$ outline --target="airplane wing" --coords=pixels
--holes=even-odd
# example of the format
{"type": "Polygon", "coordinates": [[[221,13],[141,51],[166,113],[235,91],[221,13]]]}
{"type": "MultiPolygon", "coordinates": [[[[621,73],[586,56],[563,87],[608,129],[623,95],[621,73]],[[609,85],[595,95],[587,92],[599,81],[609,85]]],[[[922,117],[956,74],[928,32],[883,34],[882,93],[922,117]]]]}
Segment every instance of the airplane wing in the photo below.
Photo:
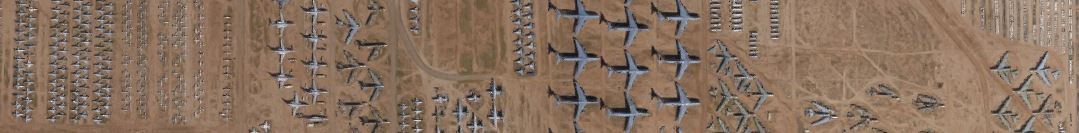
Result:
{"type": "Polygon", "coordinates": [[[818,126],[829,122],[833,120],[832,117],[828,116],[825,116],[813,122],[811,126],[818,126]]]}
{"type": "Polygon", "coordinates": [[[1007,63],[1007,61],[1009,54],[1010,53],[1006,52],[1004,54],[998,62],[998,64],[994,67],[998,69],[1005,68],[1009,67],[1007,63]]]}
{"type": "Polygon", "coordinates": [[[1035,71],[1039,77],[1047,86],[1051,86],[1051,82],[1049,77],[1048,76],[1048,72],[1044,70],[1039,70],[1041,71],[1035,71]]]}
{"type": "Polygon", "coordinates": [[[1046,65],[1045,64],[1047,60],[1048,56],[1049,58],[1048,52],[1044,52],[1040,62],[1039,63],[1035,68],[1035,70],[1041,70],[1046,69],[1046,65]]]}
{"type": "Polygon", "coordinates": [[[382,84],[376,71],[370,70],[369,68],[369,74],[373,84],[377,84],[381,85],[382,84]]]}
{"type": "Polygon", "coordinates": [[[818,102],[812,102],[813,104],[817,109],[817,110],[827,112],[825,111],[830,110],[826,107],[825,107],[818,102]]]}
{"type": "Polygon", "coordinates": [[[759,96],[759,98],[753,110],[754,110],[754,112],[760,109],[761,106],[765,103],[768,96],[762,95],[763,96],[759,96]]]}
{"type": "Polygon", "coordinates": [[[1024,125],[1022,129],[1017,132],[1024,133],[1031,133],[1034,131],[1032,131],[1033,129],[1032,128],[1035,117],[1033,114],[1027,121],[1024,125]]]}

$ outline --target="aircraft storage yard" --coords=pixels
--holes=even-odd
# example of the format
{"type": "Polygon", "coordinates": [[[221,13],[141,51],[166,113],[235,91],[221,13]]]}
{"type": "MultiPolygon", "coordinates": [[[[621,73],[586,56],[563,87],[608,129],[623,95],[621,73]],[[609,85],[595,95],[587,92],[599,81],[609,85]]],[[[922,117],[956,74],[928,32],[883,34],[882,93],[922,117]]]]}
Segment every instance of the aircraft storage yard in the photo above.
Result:
{"type": "Polygon", "coordinates": [[[1076,2],[1060,0],[936,0],[876,1],[825,0],[813,1],[777,0],[480,0],[446,1],[440,0],[13,0],[0,2],[0,35],[0,66],[0,75],[12,76],[0,79],[8,95],[0,95],[0,111],[11,112],[0,118],[2,132],[408,132],[604,133],[611,132],[685,132],[689,133],[768,132],[1076,132],[1079,102],[1074,73],[1076,2]]]}

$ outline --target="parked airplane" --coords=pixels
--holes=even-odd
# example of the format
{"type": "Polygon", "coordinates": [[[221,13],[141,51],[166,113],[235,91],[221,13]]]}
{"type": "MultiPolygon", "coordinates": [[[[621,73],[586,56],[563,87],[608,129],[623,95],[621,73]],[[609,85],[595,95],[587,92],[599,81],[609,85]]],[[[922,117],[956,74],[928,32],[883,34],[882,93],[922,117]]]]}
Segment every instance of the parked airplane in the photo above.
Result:
{"type": "Polygon", "coordinates": [[[462,120],[465,116],[465,115],[469,113],[467,106],[462,106],[459,99],[457,102],[456,109],[452,112],[456,118],[457,123],[458,122],[461,122],[461,118],[462,120]]]}
{"type": "Polygon", "coordinates": [[[279,55],[279,61],[282,62],[283,62],[287,54],[293,52],[293,49],[290,47],[286,47],[283,39],[282,37],[279,41],[279,46],[275,47],[271,47],[270,49],[274,52],[279,55]]]}
{"type": "Polygon", "coordinates": [[[312,0],[311,3],[312,3],[312,7],[302,8],[303,11],[307,14],[312,15],[316,20],[318,14],[327,12],[327,9],[324,4],[322,7],[318,7],[316,3],[316,0],[312,0]]]}
{"type": "MultiPolygon", "coordinates": [[[[574,70],[574,78],[572,79],[577,79],[582,72],[585,68],[586,64],[592,61],[600,60],[597,55],[592,53],[586,53],[584,48],[577,39],[574,39],[574,43],[576,51],[576,53],[557,53],[556,55],[557,61],[556,59],[556,64],[562,61],[572,61],[576,62],[576,66],[574,70]]],[[[554,48],[549,46],[549,52],[558,52],[554,48]]]]}
{"type": "Polygon", "coordinates": [[[307,93],[312,96],[312,103],[318,103],[318,101],[317,99],[320,95],[329,93],[325,89],[314,87],[310,87],[308,88],[303,88],[303,91],[307,93]]]}
{"type": "Polygon", "coordinates": [[[290,74],[283,71],[285,70],[283,68],[279,68],[279,72],[269,74],[272,76],[273,76],[278,85],[278,89],[285,88],[286,84],[286,82],[292,78],[294,77],[290,74]]]}
{"type": "MultiPolygon", "coordinates": [[[[676,12],[663,12],[657,11],[657,18],[661,20],[678,21],[677,29],[676,34],[676,38],[680,36],[683,32],[685,28],[689,21],[695,20],[699,19],[699,15],[696,13],[689,12],[684,6],[681,0],[676,0],[676,4],[677,8],[676,12]]],[[[655,6],[653,2],[652,6],[655,10],[655,6]]]]}
{"type": "Polygon", "coordinates": [[[467,125],[470,130],[471,128],[472,132],[472,133],[476,133],[483,130],[484,126],[483,127],[482,121],[479,120],[473,112],[472,117],[472,122],[467,125]]]}
{"type": "Polygon", "coordinates": [[[263,129],[263,131],[268,133],[271,127],[271,126],[268,120],[264,120],[263,123],[262,122],[259,126],[259,128],[263,129]]]}
{"type": "Polygon", "coordinates": [[[320,112],[320,114],[315,114],[303,116],[299,116],[299,118],[305,119],[308,123],[308,127],[312,127],[317,124],[322,124],[328,121],[329,120],[327,116],[324,113],[326,112],[320,112]]]}
{"type": "Polygon", "coordinates": [[[501,95],[502,91],[502,86],[501,86],[497,84],[496,83],[494,79],[491,79],[491,81],[487,90],[490,95],[491,95],[492,99],[493,100],[497,99],[498,96],[501,95]]]}
{"type": "Polygon", "coordinates": [[[640,24],[636,21],[635,17],[629,7],[625,7],[626,16],[627,22],[623,23],[608,23],[609,30],[617,30],[626,32],[624,43],[624,49],[628,49],[633,42],[638,32],[645,31],[649,31],[649,26],[644,24],[640,24]]]}
{"type": "Polygon", "coordinates": [[[388,44],[384,42],[371,41],[355,40],[358,44],[357,45],[361,48],[381,48],[387,46],[388,46],[388,44]]]}
{"type": "Polygon", "coordinates": [[[722,90],[721,98],[722,98],[716,110],[716,112],[718,112],[724,109],[728,103],[732,103],[733,101],[737,101],[737,96],[732,94],[724,81],[720,81],[720,87],[722,90]]]}
{"type": "Polygon", "coordinates": [[[368,6],[368,11],[370,12],[369,15],[365,21],[364,25],[370,25],[370,24],[378,14],[379,16],[385,8],[378,3],[378,2],[374,0],[370,0],[368,6]]]}
{"type": "Polygon", "coordinates": [[[763,84],[761,80],[757,80],[757,92],[752,92],[751,95],[758,96],[759,98],[756,104],[754,105],[753,112],[757,112],[760,108],[766,101],[767,98],[773,96],[773,93],[771,92],[766,91],[763,86],[763,84]]]}
{"type": "Polygon", "coordinates": [[[638,108],[632,100],[632,99],[628,91],[623,93],[626,100],[626,108],[609,108],[607,111],[608,116],[623,117],[627,117],[625,124],[624,130],[626,133],[630,133],[633,126],[638,116],[648,116],[649,114],[647,109],[642,108],[638,108]]]}
{"type": "Polygon", "coordinates": [[[325,39],[327,37],[322,33],[318,33],[310,32],[312,33],[302,34],[301,34],[304,38],[308,40],[309,42],[316,43],[321,40],[325,39]]]}
{"type": "Polygon", "coordinates": [[[1009,129],[1013,128],[1011,126],[1012,121],[1011,121],[1007,118],[1017,116],[1010,108],[1010,100],[1011,96],[1007,96],[1000,106],[998,106],[998,108],[992,112],[992,115],[996,116],[1000,121],[1001,125],[1009,129]]]}
{"type": "Polygon", "coordinates": [[[316,60],[313,58],[307,61],[302,61],[302,63],[304,63],[306,67],[312,71],[315,71],[320,67],[326,66],[326,62],[322,61],[316,60]]]}
{"type": "Polygon", "coordinates": [[[1047,76],[1049,76],[1049,72],[1048,71],[1049,67],[1045,65],[1049,56],[1047,51],[1045,52],[1044,52],[1042,57],[1037,66],[1031,69],[1031,73],[1036,73],[1046,86],[1052,86],[1051,81],[1051,79],[1047,76]]]}
{"type": "Polygon", "coordinates": [[[288,2],[288,0],[274,0],[279,6],[279,8],[283,8],[288,2]]]}
{"type": "Polygon", "coordinates": [[[677,96],[672,98],[666,98],[660,97],[655,93],[654,88],[652,91],[654,95],[660,99],[659,104],[656,108],[662,108],[663,105],[670,106],[678,106],[676,117],[676,122],[680,122],[684,117],[687,111],[688,111],[688,107],[700,105],[700,101],[696,98],[688,97],[683,87],[679,83],[675,82],[675,88],[677,92],[677,96]]]}
{"type": "Polygon", "coordinates": [[[1030,87],[1030,82],[1032,75],[1033,74],[1028,74],[1028,75],[1020,85],[1020,87],[1018,88],[1013,89],[1013,92],[1020,96],[1020,97],[1023,101],[1027,107],[1032,107],[1031,102],[1029,101],[1032,91],[1030,87]]]}
{"type": "Polygon", "coordinates": [[[372,101],[376,98],[378,97],[380,90],[384,88],[385,86],[381,83],[380,78],[376,71],[369,69],[368,68],[368,72],[372,81],[369,83],[365,83],[361,81],[360,82],[359,84],[361,84],[361,88],[365,89],[369,88],[373,88],[374,89],[368,101],[372,101]]]}
{"type": "Polygon", "coordinates": [[[728,64],[733,64],[737,59],[729,50],[729,49],[726,45],[721,42],[719,42],[719,43],[709,49],[708,51],[716,55],[716,56],[720,61],[717,68],[716,73],[723,71],[726,75],[730,76],[732,73],[730,68],[733,66],[728,64]]]}
{"type": "Polygon", "coordinates": [[[490,109],[488,117],[494,125],[494,127],[498,127],[498,125],[499,121],[503,120],[503,112],[500,110],[498,110],[496,104],[491,104],[492,106],[491,111],[490,109]]]}
{"type": "Polygon", "coordinates": [[[360,31],[360,29],[361,25],[357,22],[355,17],[349,12],[345,10],[341,10],[343,11],[347,20],[343,21],[339,19],[337,21],[338,25],[347,26],[349,31],[347,32],[345,41],[346,45],[350,45],[354,36],[360,31]]]}
{"type": "Polygon", "coordinates": [[[300,98],[298,93],[294,93],[294,95],[293,99],[289,100],[290,99],[284,99],[284,101],[292,110],[292,114],[296,116],[299,109],[300,108],[308,105],[308,103],[304,102],[300,98]]]}
{"type": "MultiPolygon", "coordinates": [[[[559,18],[563,17],[575,19],[573,31],[574,35],[572,36],[576,37],[580,31],[585,26],[587,20],[593,19],[600,18],[599,14],[597,12],[591,11],[586,10],[581,0],[575,0],[575,9],[571,10],[572,9],[560,9],[556,12],[556,16],[559,18]]],[[[549,10],[554,9],[554,5],[548,0],[549,10]]]]}
{"type": "Polygon", "coordinates": [[[856,130],[864,127],[871,123],[879,121],[878,120],[878,119],[872,116],[871,112],[867,109],[861,106],[851,104],[856,112],[860,113],[859,114],[857,123],[849,128],[849,129],[854,130],[856,130]]]}
{"type": "Polygon", "coordinates": [[[676,76],[675,80],[680,80],[684,74],[689,65],[694,64],[700,63],[699,57],[689,54],[685,49],[680,41],[676,41],[677,53],[676,55],[661,55],[656,51],[654,47],[652,49],[655,56],[659,57],[660,63],[675,64],[679,65],[676,71],[676,76]]]}
{"type": "MultiPolygon", "coordinates": [[[[575,106],[574,121],[578,121],[581,114],[585,108],[589,104],[597,104],[601,102],[597,97],[587,95],[584,90],[576,80],[574,80],[575,96],[557,96],[556,100],[556,105],[560,105],[561,103],[574,104],[575,106]]],[[[549,86],[548,88],[548,93],[552,96],[556,96],[553,92],[549,86]]]]}
{"type": "Polygon", "coordinates": [[[1012,68],[1012,67],[1008,62],[1007,63],[1008,59],[1009,52],[1006,51],[995,66],[991,67],[991,71],[994,72],[999,75],[999,76],[1006,84],[1010,84],[1010,76],[1017,71],[1016,69],[1012,68]]]}
{"type": "Polygon", "coordinates": [[[814,105],[815,108],[806,109],[805,113],[808,117],[812,117],[816,115],[820,115],[823,116],[819,119],[813,122],[811,126],[817,126],[825,124],[830,122],[834,119],[838,118],[835,114],[835,112],[830,108],[825,106],[821,103],[817,101],[812,101],[814,102],[810,102],[814,105]]]}
{"type": "Polygon", "coordinates": [[[649,72],[649,68],[645,66],[636,65],[635,61],[629,51],[624,49],[624,52],[627,64],[626,66],[607,66],[604,60],[600,62],[608,69],[608,77],[610,77],[612,73],[618,73],[627,75],[627,79],[625,85],[627,91],[631,90],[634,83],[638,76],[645,74],[649,72]]]}
{"type": "Polygon", "coordinates": [[[1018,133],[1034,133],[1033,128],[1033,120],[1036,118],[1035,115],[1031,115],[1026,122],[1022,127],[1022,128],[1016,131],[1018,133]]]}
{"type": "Polygon", "coordinates": [[[276,20],[272,20],[270,25],[282,31],[286,28],[294,23],[293,21],[287,20],[285,18],[283,12],[282,12],[280,13],[279,14],[279,18],[276,20]]]}

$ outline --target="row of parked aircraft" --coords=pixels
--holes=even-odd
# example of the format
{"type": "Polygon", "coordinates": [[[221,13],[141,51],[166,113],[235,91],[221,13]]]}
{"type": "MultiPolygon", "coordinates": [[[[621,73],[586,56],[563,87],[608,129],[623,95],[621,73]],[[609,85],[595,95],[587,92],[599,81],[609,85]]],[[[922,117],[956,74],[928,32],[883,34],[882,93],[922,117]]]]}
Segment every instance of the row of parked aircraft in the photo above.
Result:
{"type": "MultiPolygon", "coordinates": [[[[554,96],[556,105],[567,104],[574,104],[574,121],[576,127],[576,122],[580,120],[581,113],[585,111],[585,107],[594,104],[601,104],[602,101],[597,97],[586,94],[584,88],[575,80],[573,80],[575,94],[571,95],[558,95],[553,92],[549,86],[548,90],[549,96],[554,96]]],[[[677,106],[676,121],[679,122],[683,119],[689,107],[700,105],[700,99],[689,97],[682,86],[675,82],[675,88],[677,92],[676,97],[661,97],[653,91],[653,98],[658,98],[657,108],[660,108],[664,106],[677,106]]],[[[626,117],[624,132],[631,132],[631,130],[638,117],[649,116],[650,114],[648,110],[644,108],[639,108],[632,99],[628,91],[627,90],[624,94],[626,104],[624,108],[608,108],[606,111],[608,116],[615,117],[626,117]]]]}
{"type": "MultiPolygon", "coordinates": [[[[675,80],[680,80],[684,74],[689,65],[700,63],[700,57],[689,54],[683,46],[681,42],[677,41],[676,43],[677,53],[668,55],[660,54],[658,52],[653,46],[652,51],[652,55],[658,58],[659,62],[669,64],[676,64],[677,66],[675,80]]],[[[548,48],[551,53],[556,53],[556,64],[557,64],[563,61],[569,61],[576,62],[574,69],[574,79],[578,78],[585,68],[586,64],[592,61],[602,60],[595,54],[586,52],[584,47],[574,38],[575,53],[560,53],[552,47],[548,48]]],[[[627,61],[627,66],[609,66],[602,62],[603,66],[608,68],[609,74],[614,73],[626,74],[628,78],[626,85],[628,91],[630,89],[637,76],[643,75],[650,70],[645,66],[636,65],[635,61],[628,51],[629,50],[624,50],[627,61]]]]}
{"type": "MultiPolygon", "coordinates": [[[[581,0],[575,0],[575,9],[559,9],[548,1],[549,10],[557,9],[556,16],[559,18],[567,18],[574,19],[573,35],[575,38],[583,28],[587,21],[593,19],[599,19],[603,20],[602,15],[594,11],[587,10],[581,0]]],[[[676,37],[681,36],[689,21],[693,21],[699,19],[699,14],[688,11],[681,0],[676,0],[676,10],[672,12],[659,11],[653,2],[652,7],[652,12],[656,14],[658,20],[675,21],[678,23],[675,33],[676,37]]],[[[609,23],[609,29],[617,29],[627,32],[625,48],[629,46],[638,31],[646,31],[649,27],[644,24],[638,24],[629,8],[630,4],[633,0],[627,0],[624,5],[626,11],[627,21],[626,23],[609,23]]]]}

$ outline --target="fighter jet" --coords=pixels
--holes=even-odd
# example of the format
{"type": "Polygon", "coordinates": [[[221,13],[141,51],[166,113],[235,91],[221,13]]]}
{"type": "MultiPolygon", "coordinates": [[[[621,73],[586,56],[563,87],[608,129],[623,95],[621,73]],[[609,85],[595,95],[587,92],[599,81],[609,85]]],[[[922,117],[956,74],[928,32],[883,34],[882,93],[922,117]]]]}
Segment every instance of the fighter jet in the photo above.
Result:
{"type": "Polygon", "coordinates": [[[476,133],[483,130],[484,127],[482,121],[476,118],[478,117],[473,113],[472,116],[472,122],[467,125],[468,128],[472,130],[472,133],[476,133]]]}
{"type": "MultiPolygon", "coordinates": [[[[660,98],[659,104],[656,108],[662,108],[663,105],[670,106],[678,106],[676,117],[676,122],[679,122],[684,118],[685,114],[688,110],[688,107],[700,105],[700,101],[696,98],[688,97],[683,87],[679,83],[675,82],[675,87],[677,92],[677,96],[672,98],[666,98],[654,96],[660,98]]],[[[655,93],[654,89],[652,92],[655,93]]]]}
{"type": "MultiPolygon", "coordinates": [[[[586,10],[581,0],[575,0],[575,9],[560,9],[556,12],[556,16],[559,18],[565,17],[566,18],[571,18],[575,19],[573,31],[574,32],[573,36],[576,37],[580,31],[585,26],[587,20],[593,19],[600,18],[599,14],[597,12],[591,11],[586,10]]],[[[548,5],[550,5],[549,9],[554,9],[553,4],[548,1],[548,5]]]]}
{"type": "Polygon", "coordinates": [[[627,75],[626,85],[625,87],[627,91],[631,90],[634,83],[638,76],[645,74],[649,72],[649,68],[645,66],[640,66],[636,64],[632,56],[628,50],[624,50],[624,52],[627,64],[626,66],[607,66],[605,62],[601,60],[601,62],[608,70],[608,77],[610,77],[612,73],[618,73],[627,75]]]}
{"type": "MultiPolygon", "coordinates": [[[[852,126],[848,129],[855,130],[860,129],[864,127],[873,122],[877,122],[879,120],[878,119],[872,116],[871,112],[867,109],[861,106],[856,105],[852,104],[851,106],[853,107],[855,111],[859,113],[858,120],[855,125],[852,126]]],[[[848,112],[848,116],[850,115],[848,112]]]]}
{"type": "Polygon", "coordinates": [[[1047,51],[1045,52],[1044,52],[1042,57],[1037,66],[1033,68],[1032,67],[1030,71],[1033,73],[1036,73],[1046,86],[1052,86],[1050,78],[1047,76],[1051,73],[1048,72],[1049,67],[1045,65],[1049,56],[1047,51]]]}
{"type": "Polygon", "coordinates": [[[738,59],[730,52],[728,47],[722,42],[718,42],[717,44],[708,50],[710,52],[714,54],[720,61],[717,68],[716,72],[719,73],[717,72],[723,71],[728,77],[732,74],[730,69],[732,66],[727,64],[733,64],[733,62],[738,59]]]}
{"type": "Polygon", "coordinates": [[[502,87],[496,83],[494,79],[491,79],[491,81],[487,90],[490,95],[491,95],[492,99],[493,100],[497,99],[498,96],[501,95],[502,91],[502,87]]]}
{"type": "Polygon", "coordinates": [[[1018,116],[1010,109],[1010,100],[1011,96],[1007,96],[1002,103],[997,109],[992,112],[992,115],[996,116],[1000,121],[1001,125],[1005,127],[1011,129],[1011,120],[1007,118],[1018,116]]]}
{"type": "Polygon", "coordinates": [[[627,18],[627,22],[623,23],[608,23],[609,30],[613,30],[624,31],[626,32],[624,43],[624,49],[628,49],[633,42],[638,32],[643,31],[648,31],[649,29],[648,25],[642,24],[638,24],[632,12],[629,7],[625,7],[625,10],[627,18]]]}
{"type": "MultiPolygon", "coordinates": [[[[556,105],[560,105],[561,103],[574,104],[575,106],[574,121],[578,121],[581,114],[585,108],[589,104],[597,104],[600,102],[599,99],[593,96],[590,96],[585,93],[584,90],[576,80],[574,80],[575,96],[557,96],[556,101],[556,105]]],[[[550,95],[555,95],[549,86],[548,89],[550,95]]]]}
{"type": "Polygon", "coordinates": [[[885,96],[892,98],[894,100],[899,100],[899,97],[897,93],[890,87],[884,84],[881,84],[874,88],[872,87],[866,92],[870,95],[874,95],[885,96]]]}
{"type": "Polygon", "coordinates": [[[773,93],[771,92],[766,91],[763,86],[763,84],[761,80],[757,80],[757,92],[752,92],[751,95],[758,96],[759,98],[756,104],[754,105],[753,112],[757,112],[760,108],[766,101],[767,98],[773,96],[773,93]]]}
{"type": "Polygon", "coordinates": [[[286,84],[286,82],[292,78],[294,77],[290,74],[285,72],[283,68],[279,68],[279,72],[269,74],[274,78],[277,83],[278,87],[278,89],[284,88],[286,84]]]}
{"type": "Polygon", "coordinates": [[[465,117],[465,115],[469,113],[467,106],[462,106],[460,100],[457,100],[457,102],[456,109],[452,111],[453,115],[456,117],[456,121],[461,122],[461,119],[465,117]]]}
{"type": "Polygon", "coordinates": [[[1029,101],[1032,91],[1030,87],[1030,82],[1032,75],[1033,74],[1028,74],[1028,75],[1020,85],[1020,87],[1018,88],[1013,89],[1013,92],[1020,96],[1020,97],[1023,101],[1027,107],[1032,107],[1031,102],[1029,101]]]}
{"type": "Polygon", "coordinates": [[[309,105],[309,104],[305,102],[301,99],[300,98],[298,93],[294,93],[294,95],[293,99],[284,99],[284,101],[292,110],[292,114],[296,116],[299,109],[300,108],[309,105]]]}
{"type": "Polygon", "coordinates": [[[273,20],[270,22],[272,26],[278,29],[280,30],[278,31],[282,31],[286,28],[294,23],[293,21],[287,20],[285,18],[283,12],[281,12],[279,13],[279,17],[277,20],[273,20]]]}
{"type": "Polygon", "coordinates": [[[328,91],[324,89],[315,87],[311,87],[307,88],[303,88],[303,91],[307,93],[312,96],[312,103],[318,103],[317,99],[320,95],[329,93],[328,92],[328,91]]]}
{"type": "Polygon", "coordinates": [[[1007,84],[1010,84],[1010,80],[1011,76],[1015,74],[1017,70],[1013,68],[1012,67],[1008,62],[1007,63],[1008,59],[1009,52],[1006,51],[995,66],[991,67],[991,71],[997,74],[1001,79],[1003,81],[1007,84]]]}
{"type": "Polygon", "coordinates": [[[642,108],[638,108],[632,100],[631,96],[630,96],[628,91],[623,93],[626,100],[626,108],[610,108],[606,111],[608,116],[623,117],[627,117],[624,128],[625,133],[630,133],[633,126],[635,122],[637,117],[642,116],[648,116],[649,114],[647,109],[642,108]]]}
{"type": "MultiPolygon", "coordinates": [[[[676,38],[680,36],[683,32],[685,28],[689,21],[695,20],[699,19],[699,15],[696,13],[689,12],[684,6],[681,0],[675,0],[677,5],[677,12],[663,12],[657,11],[657,18],[661,20],[678,21],[677,29],[676,34],[676,38]]],[[[652,7],[656,8],[653,2],[652,7]]]]}
{"type": "Polygon", "coordinates": [[[815,108],[806,109],[805,113],[808,117],[812,117],[816,115],[820,115],[823,116],[819,119],[813,122],[811,126],[817,126],[822,125],[828,123],[837,118],[838,118],[835,114],[835,112],[828,107],[825,106],[821,103],[817,101],[812,101],[814,102],[810,102],[814,105],[815,108]]]}
{"type": "Polygon", "coordinates": [[[489,112],[488,117],[494,125],[494,127],[498,127],[499,120],[500,121],[504,119],[502,110],[498,110],[496,104],[491,104],[492,106],[491,110],[489,112]]]}
{"type": "Polygon", "coordinates": [[[259,125],[259,128],[263,129],[263,131],[268,133],[271,127],[271,126],[268,120],[264,120],[262,124],[259,125]]]}
{"type": "MultiPolygon", "coordinates": [[[[584,48],[577,39],[574,39],[574,44],[576,49],[576,53],[557,53],[556,55],[557,61],[556,59],[556,64],[562,61],[572,61],[576,62],[576,66],[574,70],[574,79],[577,79],[584,69],[585,65],[591,61],[595,61],[599,59],[596,54],[590,53],[586,53],[584,48]]],[[[553,47],[549,47],[550,52],[556,52],[553,47]]]]}
{"type": "Polygon", "coordinates": [[[675,55],[661,55],[657,53],[653,46],[653,55],[657,56],[661,63],[674,64],[678,65],[676,72],[676,76],[675,80],[680,80],[684,74],[689,65],[694,64],[700,63],[699,57],[691,55],[687,52],[680,41],[676,41],[676,45],[678,53],[675,55]]]}
{"type": "Polygon", "coordinates": [[[373,90],[371,96],[370,96],[368,101],[373,101],[379,95],[379,91],[385,87],[381,82],[380,79],[379,75],[374,71],[370,69],[368,69],[369,74],[372,81],[369,83],[365,83],[361,81],[360,82],[359,84],[361,84],[361,88],[365,89],[369,88],[373,88],[373,90]]]}
{"type": "Polygon", "coordinates": [[[345,10],[341,10],[343,11],[347,20],[343,21],[339,19],[337,21],[338,25],[347,26],[349,31],[348,32],[345,36],[347,38],[343,41],[345,41],[346,45],[350,45],[354,36],[360,31],[360,29],[361,25],[357,22],[355,17],[349,12],[345,10]]]}

